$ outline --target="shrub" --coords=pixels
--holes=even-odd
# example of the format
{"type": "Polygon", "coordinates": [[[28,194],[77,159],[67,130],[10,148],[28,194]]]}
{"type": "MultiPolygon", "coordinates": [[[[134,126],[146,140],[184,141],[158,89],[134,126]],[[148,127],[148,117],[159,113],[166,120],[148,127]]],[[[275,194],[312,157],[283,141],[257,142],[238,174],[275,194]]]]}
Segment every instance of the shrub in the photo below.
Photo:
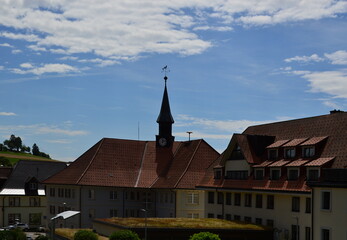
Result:
{"type": "Polygon", "coordinates": [[[139,236],[135,232],[128,230],[121,230],[119,231],[113,232],[109,238],[111,240],[140,240],[139,236]]]}
{"type": "Polygon", "coordinates": [[[16,230],[5,231],[1,231],[0,234],[0,239],[13,240],[26,240],[26,236],[24,232],[18,229],[14,229],[16,230]]]}
{"type": "Polygon", "coordinates": [[[49,237],[41,235],[37,237],[36,240],[49,240],[49,237]]]}
{"type": "Polygon", "coordinates": [[[221,240],[217,234],[209,233],[211,232],[199,232],[201,233],[197,233],[193,235],[188,239],[190,240],[221,240]]]}
{"type": "Polygon", "coordinates": [[[76,232],[74,236],[74,240],[98,240],[98,238],[96,234],[90,231],[86,230],[80,230],[76,232]]]}

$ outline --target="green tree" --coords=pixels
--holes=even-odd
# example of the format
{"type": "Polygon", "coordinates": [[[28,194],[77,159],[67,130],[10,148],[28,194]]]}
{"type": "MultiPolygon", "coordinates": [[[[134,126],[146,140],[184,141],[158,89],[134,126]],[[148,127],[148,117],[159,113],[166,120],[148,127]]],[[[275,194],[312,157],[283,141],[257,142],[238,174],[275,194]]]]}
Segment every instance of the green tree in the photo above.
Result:
{"type": "Polygon", "coordinates": [[[221,240],[218,235],[213,233],[207,232],[199,232],[201,233],[197,233],[193,235],[188,239],[190,240],[221,240]]]}
{"type": "Polygon", "coordinates": [[[35,142],[32,147],[32,154],[36,156],[39,156],[40,154],[39,148],[36,144],[35,142]]]}
{"type": "Polygon", "coordinates": [[[140,239],[137,233],[134,232],[129,230],[120,230],[115,232],[110,235],[109,240],[140,240],[140,239]]]}
{"type": "Polygon", "coordinates": [[[22,233],[24,232],[18,229],[14,229],[16,230],[4,231],[0,231],[0,239],[5,240],[25,240],[27,239],[25,233],[22,233]]]}
{"type": "Polygon", "coordinates": [[[8,159],[4,157],[1,157],[0,155],[0,165],[3,166],[12,166],[12,165],[9,159],[8,159]]]}
{"type": "Polygon", "coordinates": [[[22,141],[20,137],[15,137],[14,141],[14,145],[17,150],[18,153],[19,150],[22,146],[22,141]]]}
{"type": "Polygon", "coordinates": [[[80,230],[76,232],[74,236],[74,240],[98,240],[98,238],[96,234],[90,231],[86,230],[80,230]]]}
{"type": "Polygon", "coordinates": [[[46,236],[41,235],[37,237],[36,240],[49,240],[50,238],[46,236]]]}

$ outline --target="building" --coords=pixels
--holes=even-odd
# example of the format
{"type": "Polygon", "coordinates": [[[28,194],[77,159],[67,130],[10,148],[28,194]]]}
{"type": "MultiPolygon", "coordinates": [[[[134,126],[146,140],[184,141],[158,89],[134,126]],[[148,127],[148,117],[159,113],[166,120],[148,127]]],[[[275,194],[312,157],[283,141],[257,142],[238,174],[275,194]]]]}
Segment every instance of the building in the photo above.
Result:
{"type": "Polygon", "coordinates": [[[48,205],[49,217],[68,209],[81,211],[80,215],[59,223],[58,226],[77,227],[92,227],[92,219],[97,218],[120,217],[174,217],[178,216],[191,217],[201,217],[204,212],[204,208],[195,209],[195,202],[199,199],[204,199],[204,191],[195,190],[195,186],[200,182],[206,170],[220,155],[202,139],[182,142],[175,140],[172,134],[172,127],[174,120],[171,113],[166,83],[167,77],[165,77],[165,85],[160,112],[157,121],[160,130],[154,141],[143,141],[106,138],[102,139],[83,154],[65,169],[45,181],[48,193],[48,205]],[[185,197],[185,202],[180,201],[185,197]]]}
{"type": "Polygon", "coordinates": [[[308,184],[321,180],[322,169],[329,168],[347,168],[347,113],[334,110],[328,115],[286,121],[248,127],[242,134],[234,134],[227,148],[216,162],[209,169],[197,188],[206,192],[204,201],[205,207],[205,217],[223,218],[273,226],[275,230],[275,239],[346,239],[345,225],[341,226],[339,235],[344,237],[335,237],[334,232],[333,222],[328,223],[333,216],[339,216],[339,225],[345,224],[346,212],[337,212],[321,211],[321,197],[333,197],[329,204],[343,204],[342,200],[346,195],[346,189],[334,188],[331,184],[326,192],[322,185],[315,185],[314,192],[308,184]],[[324,228],[324,234],[328,234],[326,229],[331,229],[329,233],[332,238],[319,237],[324,228]],[[339,197],[340,201],[333,196],[339,197]]]}
{"type": "MultiPolygon", "coordinates": [[[[13,224],[17,221],[21,222],[28,223],[30,227],[47,226],[46,199],[46,194],[45,189],[41,182],[50,176],[62,170],[66,167],[66,164],[62,162],[46,161],[38,161],[20,160],[14,167],[8,176],[0,192],[0,204],[1,208],[0,215],[0,226],[7,226],[13,224]]],[[[7,173],[10,170],[5,169],[7,173]]]]}

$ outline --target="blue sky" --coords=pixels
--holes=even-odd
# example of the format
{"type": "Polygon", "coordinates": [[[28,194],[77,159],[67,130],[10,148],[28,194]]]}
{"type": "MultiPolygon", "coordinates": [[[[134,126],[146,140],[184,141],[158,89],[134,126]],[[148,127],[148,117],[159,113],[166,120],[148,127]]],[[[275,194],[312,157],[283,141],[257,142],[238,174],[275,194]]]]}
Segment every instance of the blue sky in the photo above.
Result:
{"type": "Polygon", "coordinates": [[[149,140],[154,140],[158,130],[156,119],[159,113],[164,84],[161,68],[166,65],[170,67],[168,86],[171,109],[175,121],[173,132],[177,140],[188,140],[187,131],[192,131],[192,139],[203,138],[217,150],[221,152],[225,149],[233,133],[240,133],[248,126],[270,122],[328,114],[333,109],[347,110],[347,2],[326,0],[290,1],[271,0],[265,1],[216,1],[205,0],[193,1],[104,1],[80,0],[0,1],[0,142],[12,135],[20,136],[26,145],[38,144],[40,150],[50,154],[53,158],[66,161],[74,160],[103,137],[149,140]]]}

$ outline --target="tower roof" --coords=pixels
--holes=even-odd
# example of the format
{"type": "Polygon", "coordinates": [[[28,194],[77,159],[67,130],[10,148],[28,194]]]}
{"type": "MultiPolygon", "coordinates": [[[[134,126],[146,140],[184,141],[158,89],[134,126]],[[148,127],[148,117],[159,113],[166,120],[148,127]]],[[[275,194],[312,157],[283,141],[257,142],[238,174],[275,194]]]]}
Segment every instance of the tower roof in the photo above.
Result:
{"type": "Polygon", "coordinates": [[[164,77],[165,81],[165,86],[164,91],[161,108],[159,115],[157,119],[157,123],[174,123],[174,120],[171,114],[170,106],[169,101],[167,90],[166,81],[167,81],[167,77],[166,76],[164,77]]]}

